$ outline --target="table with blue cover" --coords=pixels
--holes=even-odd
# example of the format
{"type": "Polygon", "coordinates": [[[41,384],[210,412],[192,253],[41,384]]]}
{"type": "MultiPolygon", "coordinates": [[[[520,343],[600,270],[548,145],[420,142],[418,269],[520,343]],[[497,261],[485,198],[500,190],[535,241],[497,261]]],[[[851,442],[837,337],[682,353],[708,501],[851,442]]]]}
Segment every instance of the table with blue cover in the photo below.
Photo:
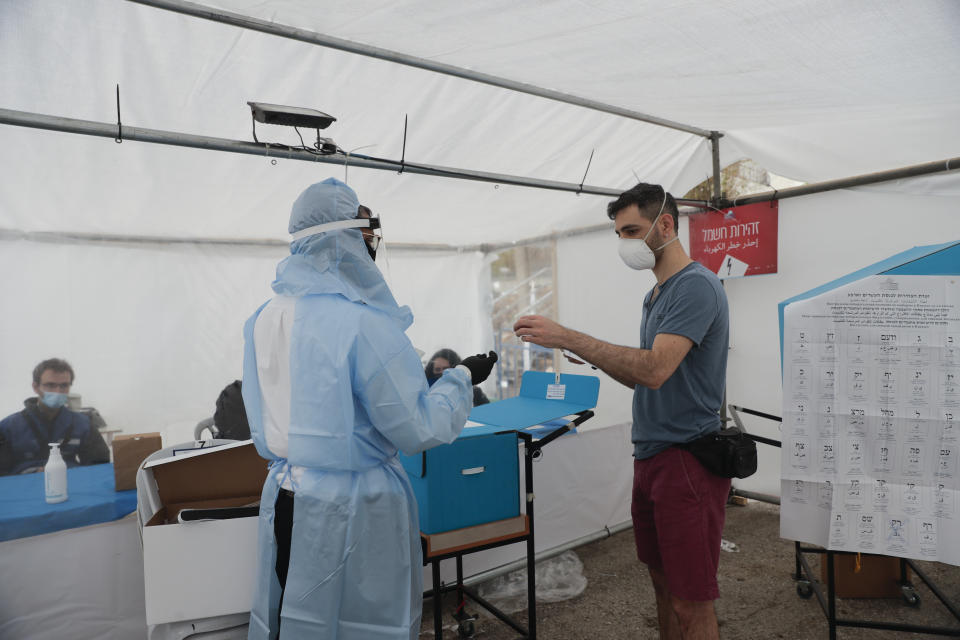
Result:
{"type": "Polygon", "coordinates": [[[46,504],[43,473],[35,473],[0,477],[0,541],[6,541],[117,520],[136,510],[137,502],[136,490],[114,491],[114,472],[112,463],[96,465],[75,467],[67,469],[68,501],[56,504],[46,504]]]}

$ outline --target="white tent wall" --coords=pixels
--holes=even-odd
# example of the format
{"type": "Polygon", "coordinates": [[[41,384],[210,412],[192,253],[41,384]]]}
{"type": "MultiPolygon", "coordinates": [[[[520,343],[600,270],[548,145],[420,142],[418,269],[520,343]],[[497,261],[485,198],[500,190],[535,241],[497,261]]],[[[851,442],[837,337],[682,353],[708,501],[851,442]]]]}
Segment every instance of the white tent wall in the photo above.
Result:
{"type": "Polygon", "coordinates": [[[4,298],[10,306],[0,327],[3,357],[0,367],[0,404],[8,413],[17,409],[24,398],[33,395],[30,374],[41,358],[64,357],[74,366],[77,382],[73,391],[81,394],[85,405],[97,407],[110,427],[133,433],[165,430],[175,424],[183,428],[174,432],[190,440],[195,423],[212,415],[219,390],[241,375],[243,321],[269,296],[274,264],[284,254],[282,247],[252,251],[229,248],[210,249],[189,245],[160,245],[70,244],[17,240],[0,242],[0,269],[17,277],[4,277],[4,298]]]}
{"type": "MultiPolygon", "coordinates": [[[[484,353],[493,347],[492,306],[492,291],[488,258],[480,252],[447,253],[388,250],[385,255],[386,265],[381,264],[393,292],[399,302],[410,306],[414,314],[414,323],[407,333],[415,347],[423,351],[424,362],[438,349],[451,348],[463,357],[477,353],[484,353]]],[[[489,396],[493,393],[493,385],[483,385],[489,396]]],[[[378,264],[385,261],[378,254],[378,264]]]]}
{"type": "MultiPolygon", "coordinates": [[[[161,431],[167,444],[191,440],[195,423],[212,415],[220,389],[242,375],[242,326],[247,317],[270,296],[276,263],[289,253],[285,247],[216,247],[180,244],[71,243],[0,239],[0,272],[7,274],[2,289],[7,304],[0,331],[0,406],[13,413],[32,392],[30,375],[37,362],[48,357],[65,357],[74,367],[78,378],[74,391],[81,394],[85,405],[97,407],[111,427],[130,433],[161,431]]],[[[411,303],[416,320],[407,333],[415,345],[424,350],[448,346],[470,351],[487,349],[492,342],[489,306],[490,288],[483,255],[476,253],[425,255],[395,250],[389,253],[388,275],[399,303],[411,303]]]]}

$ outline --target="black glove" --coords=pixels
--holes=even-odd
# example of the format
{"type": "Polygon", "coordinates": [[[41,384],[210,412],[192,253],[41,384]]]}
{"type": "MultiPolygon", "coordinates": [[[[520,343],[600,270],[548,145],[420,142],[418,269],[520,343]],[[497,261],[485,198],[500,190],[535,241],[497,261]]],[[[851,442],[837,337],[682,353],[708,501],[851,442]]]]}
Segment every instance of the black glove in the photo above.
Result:
{"type": "Polygon", "coordinates": [[[471,372],[472,384],[476,385],[481,383],[487,379],[491,372],[494,364],[498,359],[497,355],[494,351],[490,351],[487,355],[479,354],[465,358],[460,364],[468,368],[471,372]]]}

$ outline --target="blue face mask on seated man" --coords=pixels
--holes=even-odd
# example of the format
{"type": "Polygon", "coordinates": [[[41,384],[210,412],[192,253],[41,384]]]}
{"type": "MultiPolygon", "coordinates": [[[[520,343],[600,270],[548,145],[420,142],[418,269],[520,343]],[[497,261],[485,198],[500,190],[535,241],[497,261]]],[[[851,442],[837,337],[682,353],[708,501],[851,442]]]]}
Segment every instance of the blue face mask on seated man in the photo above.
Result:
{"type": "Polygon", "coordinates": [[[68,397],[66,393],[50,392],[44,391],[41,400],[44,405],[52,409],[56,409],[62,407],[67,403],[68,397]]]}

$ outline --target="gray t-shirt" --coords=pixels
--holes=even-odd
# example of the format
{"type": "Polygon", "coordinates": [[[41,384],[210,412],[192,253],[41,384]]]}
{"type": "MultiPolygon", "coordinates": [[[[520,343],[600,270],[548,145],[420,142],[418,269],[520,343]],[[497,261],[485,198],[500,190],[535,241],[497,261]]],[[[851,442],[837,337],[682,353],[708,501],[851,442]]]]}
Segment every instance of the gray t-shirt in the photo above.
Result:
{"type": "Polygon", "coordinates": [[[687,442],[721,427],[719,413],[723,400],[727,362],[729,318],[727,300],[719,278],[699,263],[693,262],[665,281],[657,298],[652,300],[653,289],[645,296],[641,329],[641,348],[650,349],[657,334],[664,333],[685,336],[694,343],[673,374],[656,390],[637,385],[634,393],[632,439],[635,446],[633,455],[638,459],[649,458],[673,444],[687,442]]]}

